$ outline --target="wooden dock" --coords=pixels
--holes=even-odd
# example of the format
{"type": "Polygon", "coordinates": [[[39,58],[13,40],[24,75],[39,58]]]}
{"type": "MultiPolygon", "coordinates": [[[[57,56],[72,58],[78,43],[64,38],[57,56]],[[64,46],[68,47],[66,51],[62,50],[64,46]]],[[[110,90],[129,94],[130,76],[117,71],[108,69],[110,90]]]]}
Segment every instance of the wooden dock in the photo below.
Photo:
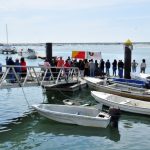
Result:
{"type": "Polygon", "coordinates": [[[60,91],[69,92],[73,92],[83,89],[81,88],[85,88],[87,86],[86,81],[80,78],[79,77],[79,81],[74,81],[66,83],[65,82],[61,82],[61,84],[44,85],[43,87],[48,91],[56,90],[60,91]]]}

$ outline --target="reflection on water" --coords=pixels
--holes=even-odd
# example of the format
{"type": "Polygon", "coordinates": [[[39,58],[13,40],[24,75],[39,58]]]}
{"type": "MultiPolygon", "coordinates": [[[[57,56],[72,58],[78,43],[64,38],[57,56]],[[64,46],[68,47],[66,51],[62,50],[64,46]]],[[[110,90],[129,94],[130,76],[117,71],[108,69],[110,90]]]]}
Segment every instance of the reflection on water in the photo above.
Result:
{"type": "Polygon", "coordinates": [[[144,124],[150,126],[150,117],[147,115],[143,115],[131,113],[123,112],[122,117],[122,122],[124,123],[124,127],[127,128],[133,128],[133,125],[136,124],[144,124]]]}
{"type": "MultiPolygon", "coordinates": [[[[4,147],[5,149],[6,145],[10,148],[15,147],[20,147],[22,150],[22,147],[26,147],[30,149],[37,147],[41,145],[43,141],[47,141],[51,139],[55,139],[58,140],[61,136],[61,139],[65,139],[69,137],[75,138],[76,139],[77,137],[81,139],[84,137],[87,138],[100,138],[99,140],[105,140],[107,139],[115,143],[120,141],[121,143],[121,136],[123,141],[125,137],[124,137],[127,133],[133,135],[132,134],[138,135],[138,131],[137,133],[135,133],[136,129],[135,127],[139,124],[142,126],[149,126],[150,118],[146,116],[142,116],[138,115],[136,116],[129,114],[123,114],[119,122],[119,129],[108,126],[106,129],[102,128],[82,127],[84,126],[73,125],[60,123],[40,116],[38,113],[31,111],[33,112],[29,114],[12,121],[13,122],[4,125],[1,127],[7,128],[7,131],[1,129],[0,138],[0,148],[4,147]],[[132,132],[131,132],[133,129],[133,133],[132,132]],[[30,147],[27,146],[30,145],[30,147]]],[[[81,142],[82,144],[82,139],[81,142]]]]}
{"type": "Polygon", "coordinates": [[[6,125],[7,129],[10,129],[6,132],[1,132],[0,135],[0,139],[1,143],[8,141],[12,143],[15,142],[21,142],[27,139],[28,138],[32,138],[33,133],[34,134],[39,135],[43,134],[45,136],[66,136],[64,137],[71,136],[78,137],[83,136],[87,137],[91,136],[96,137],[104,137],[107,139],[109,139],[116,142],[120,140],[120,137],[119,130],[115,128],[109,127],[105,129],[101,128],[84,127],[82,126],[66,124],[61,123],[50,120],[40,116],[36,113],[33,113],[23,118],[19,118],[16,121],[6,125]]]}

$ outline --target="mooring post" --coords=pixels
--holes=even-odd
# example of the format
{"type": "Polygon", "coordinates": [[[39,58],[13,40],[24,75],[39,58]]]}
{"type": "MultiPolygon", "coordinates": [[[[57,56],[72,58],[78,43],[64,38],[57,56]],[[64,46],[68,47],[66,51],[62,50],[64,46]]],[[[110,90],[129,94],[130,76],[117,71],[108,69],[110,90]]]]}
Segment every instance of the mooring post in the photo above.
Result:
{"type": "Polygon", "coordinates": [[[52,57],[52,43],[46,43],[46,56],[47,60],[51,63],[52,57]]]}
{"type": "Polygon", "coordinates": [[[124,63],[124,78],[129,79],[131,79],[131,74],[130,76],[131,72],[131,60],[133,47],[132,42],[128,39],[124,44],[125,48],[124,63]]]}

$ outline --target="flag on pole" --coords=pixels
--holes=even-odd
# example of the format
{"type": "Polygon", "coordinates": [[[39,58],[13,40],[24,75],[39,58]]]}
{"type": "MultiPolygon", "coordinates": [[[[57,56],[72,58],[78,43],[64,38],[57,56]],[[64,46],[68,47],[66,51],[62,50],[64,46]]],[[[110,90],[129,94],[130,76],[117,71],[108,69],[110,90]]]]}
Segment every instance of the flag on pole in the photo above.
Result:
{"type": "Polygon", "coordinates": [[[72,58],[85,59],[85,51],[72,51],[72,58]]]}
{"type": "Polygon", "coordinates": [[[102,59],[101,52],[89,52],[88,50],[86,58],[89,59],[100,59],[98,60],[102,59]]]}

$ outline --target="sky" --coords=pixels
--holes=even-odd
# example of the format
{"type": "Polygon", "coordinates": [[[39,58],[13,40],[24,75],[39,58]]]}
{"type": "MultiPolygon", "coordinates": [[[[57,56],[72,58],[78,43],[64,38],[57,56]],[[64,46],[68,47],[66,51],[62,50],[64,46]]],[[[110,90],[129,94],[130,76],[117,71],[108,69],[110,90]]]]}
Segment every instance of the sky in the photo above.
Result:
{"type": "Polygon", "coordinates": [[[0,0],[0,43],[6,43],[6,23],[8,30],[8,43],[44,43],[48,42],[57,43],[71,43],[104,42],[123,42],[129,39],[134,42],[150,42],[150,0],[0,0]]]}

